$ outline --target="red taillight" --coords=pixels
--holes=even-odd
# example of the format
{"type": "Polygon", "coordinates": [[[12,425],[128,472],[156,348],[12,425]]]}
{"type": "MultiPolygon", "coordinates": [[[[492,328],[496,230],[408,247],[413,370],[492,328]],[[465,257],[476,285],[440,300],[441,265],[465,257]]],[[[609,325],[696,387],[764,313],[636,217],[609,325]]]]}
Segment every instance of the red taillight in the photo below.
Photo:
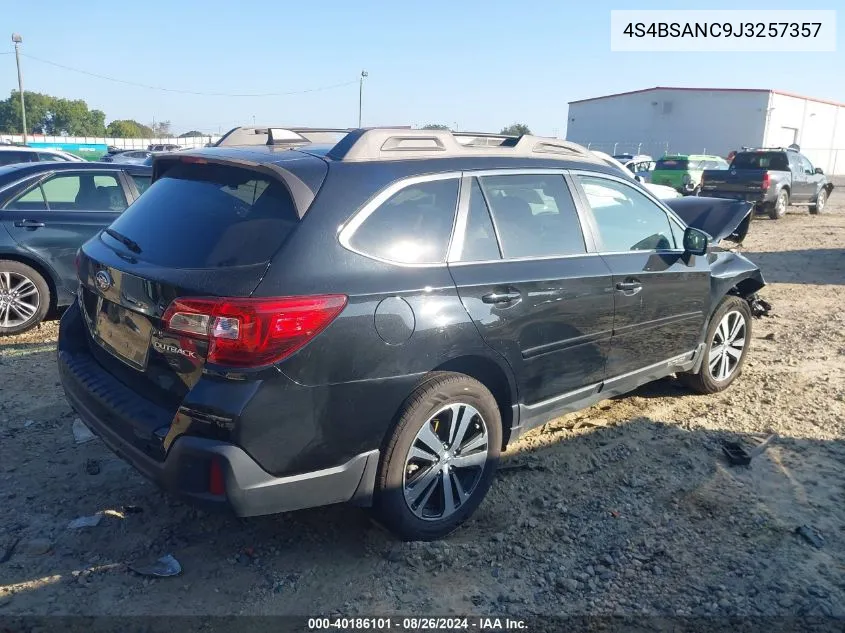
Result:
{"type": "Polygon", "coordinates": [[[218,458],[212,458],[209,471],[209,484],[208,489],[210,494],[218,496],[222,496],[226,494],[225,486],[225,482],[222,467],[218,458]]]}
{"type": "Polygon", "coordinates": [[[172,302],[163,316],[165,327],[171,332],[209,340],[207,360],[212,363],[242,367],[267,365],[279,361],[300,349],[330,324],[346,305],[346,295],[321,295],[317,296],[270,298],[200,298],[178,299],[172,302]]]}
{"type": "Polygon", "coordinates": [[[762,190],[767,190],[770,186],[770,176],[768,172],[764,172],[762,180],[761,187],[762,190]]]}

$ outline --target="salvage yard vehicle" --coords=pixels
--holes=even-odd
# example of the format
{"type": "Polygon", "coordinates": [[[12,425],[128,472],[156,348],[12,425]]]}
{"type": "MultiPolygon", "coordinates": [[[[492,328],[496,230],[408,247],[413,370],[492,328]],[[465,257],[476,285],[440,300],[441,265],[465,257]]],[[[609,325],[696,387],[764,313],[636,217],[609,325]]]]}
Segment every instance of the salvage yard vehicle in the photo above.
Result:
{"type": "Polygon", "coordinates": [[[704,170],[724,170],[728,169],[728,163],[721,156],[699,155],[665,155],[657,161],[651,175],[651,182],[671,187],[685,195],[698,195],[701,190],[701,176],[704,170]]]}
{"type": "Polygon", "coordinates": [[[808,206],[810,214],[817,214],[823,211],[833,189],[833,185],[824,174],[822,169],[814,166],[796,147],[751,149],[746,148],[735,154],[728,171],[704,171],[701,191],[709,196],[745,200],[754,203],[758,211],[767,213],[771,219],[778,219],[784,216],[789,206],[808,206]]]}
{"type": "Polygon", "coordinates": [[[67,152],[56,149],[36,148],[25,146],[5,145],[0,148],[0,166],[12,165],[13,164],[45,161],[68,162],[85,162],[83,158],[67,152]]]}
{"type": "Polygon", "coordinates": [[[598,150],[591,150],[593,154],[601,159],[608,164],[618,168],[624,175],[638,182],[653,195],[662,200],[666,200],[681,197],[681,194],[671,187],[660,185],[645,181],[643,177],[630,170],[627,165],[621,163],[618,159],[598,150]]]}
{"type": "Polygon", "coordinates": [[[150,167],[81,162],[33,162],[0,168],[0,268],[0,336],[21,333],[34,327],[43,320],[51,308],[66,306],[74,300],[78,284],[74,260],[80,246],[118,217],[149,183],[151,175],[150,167]]]}
{"type": "MultiPolygon", "coordinates": [[[[195,502],[250,517],[345,501],[371,507],[376,518],[404,540],[430,540],[446,536],[473,514],[490,487],[501,451],[525,432],[552,419],[674,373],[702,394],[723,391],[740,375],[751,341],[752,311],[765,280],[756,266],[739,254],[722,249],[628,177],[578,144],[526,135],[483,146],[459,142],[460,135],[441,130],[365,129],[351,131],[334,145],[317,145],[289,129],[269,131],[266,146],[223,146],[154,157],[152,185],[136,203],[79,251],[79,298],[62,316],[58,346],[59,376],[70,404],[109,447],[162,487],[195,502]]],[[[732,235],[741,221],[741,211],[721,214],[732,235]]],[[[684,212],[705,219],[714,217],[688,204],[684,212]]],[[[714,222],[711,235],[725,233],[714,222]]]]}

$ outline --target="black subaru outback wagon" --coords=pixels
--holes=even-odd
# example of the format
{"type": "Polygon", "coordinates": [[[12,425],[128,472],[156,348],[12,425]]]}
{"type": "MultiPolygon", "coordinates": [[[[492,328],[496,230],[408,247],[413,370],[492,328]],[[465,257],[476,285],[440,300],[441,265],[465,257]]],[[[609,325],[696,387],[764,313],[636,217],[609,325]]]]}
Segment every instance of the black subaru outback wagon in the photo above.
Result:
{"type": "Polygon", "coordinates": [[[576,144],[544,138],[467,138],[444,131],[371,129],[351,131],[333,146],[313,144],[289,130],[270,132],[267,146],[216,147],[155,158],[152,186],[106,230],[85,244],[78,257],[79,299],[62,317],[58,355],[61,380],[72,407],[112,449],[166,489],[205,504],[227,506],[243,517],[340,502],[372,506],[377,518],[404,539],[437,539],[453,530],[476,510],[490,486],[501,450],[523,432],[561,415],[675,372],[701,393],[721,391],[739,376],[750,341],[752,304],[764,281],[751,261],[708,242],[727,235],[747,213],[702,208],[705,198],[684,206],[686,214],[708,221],[708,233],[693,227],[628,177],[576,144]]]}

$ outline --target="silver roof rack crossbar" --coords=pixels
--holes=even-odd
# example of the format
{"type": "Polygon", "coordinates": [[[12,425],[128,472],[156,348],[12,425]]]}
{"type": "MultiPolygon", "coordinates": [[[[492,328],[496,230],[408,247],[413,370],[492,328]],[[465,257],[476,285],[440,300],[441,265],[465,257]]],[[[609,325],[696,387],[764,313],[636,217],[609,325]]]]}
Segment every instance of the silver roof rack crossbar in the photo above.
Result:
{"type": "Polygon", "coordinates": [[[332,148],[327,155],[331,159],[346,162],[353,162],[475,156],[518,156],[527,157],[541,154],[547,158],[566,158],[574,155],[597,162],[597,158],[581,145],[564,140],[527,135],[517,137],[468,133],[453,133],[447,130],[420,130],[377,128],[353,130],[332,148]]]}
{"type": "Polygon", "coordinates": [[[240,126],[230,130],[216,142],[214,146],[243,146],[272,145],[288,145],[310,143],[325,143],[334,144],[351,129],[331,128],[317,128],[274,126],[240,126]]]}

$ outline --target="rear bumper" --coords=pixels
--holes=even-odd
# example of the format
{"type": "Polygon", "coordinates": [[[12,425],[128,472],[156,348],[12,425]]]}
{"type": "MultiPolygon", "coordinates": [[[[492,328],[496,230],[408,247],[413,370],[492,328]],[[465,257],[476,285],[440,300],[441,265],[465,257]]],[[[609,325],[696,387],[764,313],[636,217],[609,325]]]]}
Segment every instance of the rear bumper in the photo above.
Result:
{"type": "Polygon", "coordinates": [[[770,203],[774,203],[775,198],[767,192],[758,191],[749,193],[732,191],[721,191],[716,189],[712,190],[703,187],[701,194],[710,197],[746,201],[754,204],[760,206],[770,203]]]}
{"type": "Polygon", "coordinates": [[[165,453],[163,444],[170,422],[167,411],[142,398],[107,373],[79,341],[81,318],[75,302],[62,318],[58,355],[59,376],[67,399],[86,425],[101,438],[106,445],[145,476],[169,492],[207,507],[229,507],[237,516],[255,516],[350,501],[365,505],[371,500],[379,454],[378,449],[360,453],[340,465],[286,476],[275,476],[267,472],[241,447],[220,440],[184,435],[177,438],[165,453]],[[139,415],[156,428],[149,439],[131,441],[125,429],[139,415]],[[225,494],[211,494],[211,474],[212,462],[217,462],[223,475],[225,494]]]}

